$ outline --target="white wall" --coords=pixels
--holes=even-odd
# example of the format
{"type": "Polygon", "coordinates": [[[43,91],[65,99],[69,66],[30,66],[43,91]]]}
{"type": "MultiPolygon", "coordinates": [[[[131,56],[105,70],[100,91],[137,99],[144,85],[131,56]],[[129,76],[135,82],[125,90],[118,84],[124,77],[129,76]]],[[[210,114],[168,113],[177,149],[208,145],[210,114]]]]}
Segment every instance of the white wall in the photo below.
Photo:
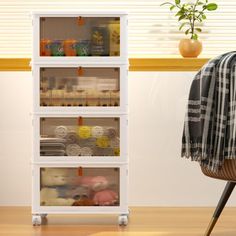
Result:
{"type": "MultiPolygon", "coordinates": [[[[130,112],[129,129],[130,163],[130,176],[129,201],[131,205],[180,206],[215,206],[224,187],[224,182],[205,177],[201,172],[198,164],[180,158],[180,149],[184,115],[188,92],[194,72],[131,72],[129,76],[129,108],[130,112]]],[[[30,115],[32,103],[32,81],[30,72],[0,72],[0,106],[1,110],[0,123],[0,205],[30,205],[31,191],[31,175],[30,166],[31,144],[31,119],[30,115]]],[[[236,206],[235,192],[228,204],[236,206]]]]}
{"type": "Polygon", "coordinates": [[[0,205],[29,205],[31,197],[31,173],[30,169],[32,125],[30,115],[32,104],[32,91],[31,87],[32,85],[31,72],[1,72],[0,77],[0,140],[0,205]]]}

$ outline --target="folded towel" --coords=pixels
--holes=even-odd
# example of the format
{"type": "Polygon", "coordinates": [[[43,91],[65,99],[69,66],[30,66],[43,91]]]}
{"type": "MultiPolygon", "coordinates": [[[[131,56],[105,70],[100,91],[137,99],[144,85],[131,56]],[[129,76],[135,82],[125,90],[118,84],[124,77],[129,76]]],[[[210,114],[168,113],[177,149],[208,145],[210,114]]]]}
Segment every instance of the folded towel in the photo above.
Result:
{"type": "Polygon", "coordinates": [[[225,159],[236,159],[236,90],[235,86],[236,72],[236,52],[229,52],[209,61],[196,75],[192,83],[190,91],[186,116],[184,124],[184,128],[182,140],[182,157],[192,158],[190,160],[201,162],[199,163],[212,171],[218,171],[222,166],[225,159]]]}

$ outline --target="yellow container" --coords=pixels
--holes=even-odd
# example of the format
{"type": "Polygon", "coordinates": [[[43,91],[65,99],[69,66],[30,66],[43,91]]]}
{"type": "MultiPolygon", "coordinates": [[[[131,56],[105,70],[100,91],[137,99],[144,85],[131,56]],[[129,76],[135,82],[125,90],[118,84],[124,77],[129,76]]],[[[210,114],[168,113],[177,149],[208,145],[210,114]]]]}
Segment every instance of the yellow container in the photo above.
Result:
{"type": "Polygon", "coordinates": [[[109,24],[109,32],[110,44],[109,42],[110,48],[110,56],[119,56],[120,54],[120,22],[118,21],[111,21],[109,24]]]}

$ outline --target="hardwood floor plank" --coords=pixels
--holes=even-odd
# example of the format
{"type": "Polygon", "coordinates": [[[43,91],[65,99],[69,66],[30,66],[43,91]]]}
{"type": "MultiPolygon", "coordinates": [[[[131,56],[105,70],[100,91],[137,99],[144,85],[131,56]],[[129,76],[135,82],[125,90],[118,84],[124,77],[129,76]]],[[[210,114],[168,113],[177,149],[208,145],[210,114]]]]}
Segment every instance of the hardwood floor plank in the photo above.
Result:
{"type": "MultiPolygon", "coordinates": [[[[42,226],[33,227],[31,223],[31,211],[29,207],[0,207],[0,236],[203,236],[206,228],[214,210],[213,208],[171,208],[149,207],[131,207],[130,221],[128,227],[119,227],[117,223],[117,216],[111,215],[49,215],[42,226]]],[[[235,222],[236,214],[236,208],[226,208],[223,212],[221,217],[213,230],[212,236],[236,236],[236,226],[235,222]]]]}

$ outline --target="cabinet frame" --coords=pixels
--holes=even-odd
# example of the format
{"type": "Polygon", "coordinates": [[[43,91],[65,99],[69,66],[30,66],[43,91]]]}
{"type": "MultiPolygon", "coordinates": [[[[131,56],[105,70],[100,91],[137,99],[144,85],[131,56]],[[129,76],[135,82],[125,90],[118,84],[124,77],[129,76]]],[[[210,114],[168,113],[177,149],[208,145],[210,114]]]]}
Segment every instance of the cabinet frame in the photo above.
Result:
{"type": "Polygon", "coordinates": [[[99,11],[34,11],[32,14],[33,36],[33,54],[31,62],[33,82],[33,111],[32,115],[33,131],[32,164],[32,221],[33,225],[41,225],[41,216],[48,214],[119,214],[119,225],[127,225],[129,212],[128,207],[128,113],[128,98],[127,94],[128,90],[128,27],[128,20],[127,13],[118,11],[114,12],[99,11]],[[108,157],[76,157],[70,158],[66,157],[40,157],[40,126],[39,128],[40,117],[79,117],[77,116],[88,117],[120,117],[120,156],[108,157]],[[120,107],[40,107],[40,67],[48,68],[53,67],[79,67],[77,66],[88,67],[120,67],[120,107]],[[111,167],[120,169],[120,206],[95,207],[49,206],[40,206],[40,168],[47,167],[111,167]],[[40,56],[40,17],[79,17],[77,16],[88,17],[120,17],[120,56],[77,56],[73,57],[65,56],[60,57],[46,56],[40,56]]]}

